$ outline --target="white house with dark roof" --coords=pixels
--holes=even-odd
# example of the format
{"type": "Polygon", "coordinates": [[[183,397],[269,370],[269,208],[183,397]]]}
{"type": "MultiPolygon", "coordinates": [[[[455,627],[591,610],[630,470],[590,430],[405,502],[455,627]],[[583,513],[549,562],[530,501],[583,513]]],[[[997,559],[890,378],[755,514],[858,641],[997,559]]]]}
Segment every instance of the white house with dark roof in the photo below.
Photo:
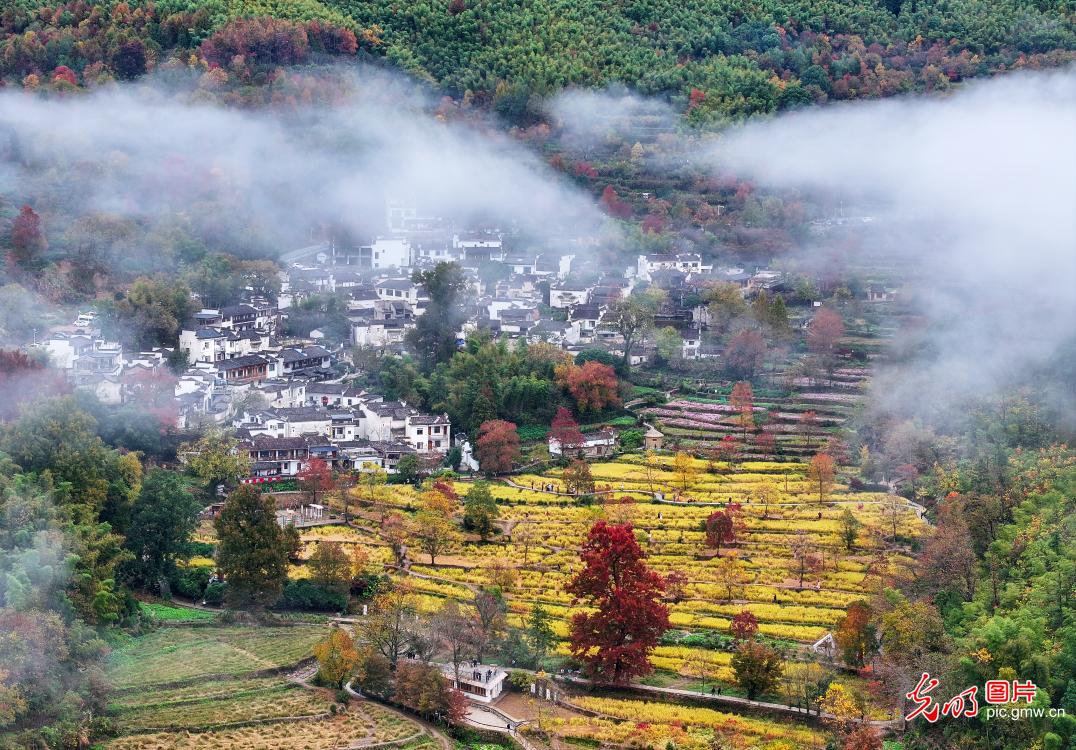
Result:
{"type": "Polygon", "coordinates": [[[405,278],[393,278],[380,281],[375,286],[376,294],[383,300],[404,300],[414,307],[418,306],[421,291],[421,287],[410,280],[405,278]]]}
{"type": "Polygon", "coordinates": [[[284,378],[297,375],[309,375],[329,371],[332,364],[332,354],[322,346],[312,345],[300,348],[284,348],[279,352],[269,356],[269,376],[276,378],[284,378]]]}

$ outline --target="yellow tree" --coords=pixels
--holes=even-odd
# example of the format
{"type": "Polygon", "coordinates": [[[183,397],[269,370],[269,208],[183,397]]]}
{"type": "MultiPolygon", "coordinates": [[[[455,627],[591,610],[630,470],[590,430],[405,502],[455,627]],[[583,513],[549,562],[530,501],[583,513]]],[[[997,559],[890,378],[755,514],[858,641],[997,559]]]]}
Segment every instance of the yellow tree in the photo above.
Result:
{"type": "Polygon", "coordinates": [[[675,455],[674,462],[674,474],[676,478],[677,485],[682,493],[686,493],[696,484],[698,473],[698,469],[695,464],[693,457],[689,454],[685,452],[679,452],[675,455]]]}
{"type": "Polygon", "coordinates": [[[342,628],[334,627],[327,638],[319,643],[314,648],[314,655],[318,662],[318,670],[316,678],[319,683],[333,687],[338,688],[350,677],[358,661],[358,655],[351,637],[342,628]]]}
{"type": "Polygon", "coordinates": [[[417,513],[411,525],[411,535],[419,548],[430,556],[430,565],[436,565],[436,556],[443,553],[456,537],[456,527],[444,516],[439,513],[427,510],[417,513]]]}
{"type": "Polygon", "coordinates": [[[773,482],[765,480],[755,484],[751,493],[752,501],[763,506],[763,518],[768,517],[769,509],[768,505],[776,503],[780,495],[780,490],[773,482]]]}
{"type": "Polygon", "coordinates": [[[741,569],[735,558],[728,557],[718,559],[714,569],[714,579],[717,584],[724,587],[726,591],[726,600],[732,601],[738,591],[747,581],[747,576],[741,569]]]}

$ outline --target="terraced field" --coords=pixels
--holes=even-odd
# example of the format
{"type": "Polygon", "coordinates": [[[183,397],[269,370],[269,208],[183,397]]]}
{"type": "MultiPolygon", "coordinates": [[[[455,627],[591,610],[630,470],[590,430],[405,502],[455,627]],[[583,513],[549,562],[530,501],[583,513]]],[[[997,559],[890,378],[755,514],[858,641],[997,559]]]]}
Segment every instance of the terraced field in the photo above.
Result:
{"type": "Polygon", "coordinates": [[[325,636],[325,625],[297,625],[288,627],[270,628],[243,627],[164,628],[136,639],[125,647],[117,650],[109,657],[108,674],[111,683],[118,690],[122,690],[210,677],[225,676],[235,677],[292,665],[308,657],[314,644],[325,636]]]}
{"type": "Polygon", "coordinates": [[[327,633],[326,625],[302,625],[287,627],[239,627],[165,628],[136,639],[112,654],[107,675],[118,690],[108,707],[120,735],[97,746],[103,750],[328,750],[371,746],[429,750],[441,747],[420,725],[383,706],[360,701],[341,707],[331,691],[303,687],[283,675],[255,676],[258,671],[294,666],[310,656],[313,645],[327,633]]]}
{"type": "Polygon", "coordinates": [[[789,378],[787,391],[771,392],[760,391],[754,398],[751,423],[745,441],[740,411],[731,404],[728,394],[708,396],[684,396],[659,405],[644,408],[639,412],[682,447],[704,453],[714,450],[724,439],[736,440],[737,453],[746,458],[766,458],[776,455],[805,459],[819,449],[829,435],[841,429],[862,399],[870,371],[860,368],[841,368],[825,379],[789,378]],[[813,420],[805,421],[804,415],[812,412],[813,420]]]}
{"type": "MultiPolygon", "coordinates": [[[[926,529],[915,510],[902,499],[882,493],[854,492],[838,483],[821,503],[814,487],[806,480],[806,464],[758,461],[735,464],[692,459],[694,475],[686,492],[677,485],[683,478],[675,469],[672,455],[652,457],[631,456],[590,466],[602,499],[585,507],[579,497],[564,494],[559,471],[514,477],[493,487],[505,533],[489,544],[461,537],[433,567],[422,557],[411,565],[409,581],[421,608],[432,613],[448,598],[469,601],[476,586],[489,584],[493,565],[512,567],[514,580],[508,593],[510,623],[521,625],[537,601],[546,605],[556,618],[555,629],[563,639],[573,608],[565,586],[578,567],[578,548],[591,524],[599,518],[633,522],[652,567],[665,574],[676,571],[686,576],[681,597],[668,603],[675,629],[651,658],[655,667],[672,676],[727,683],[732,678],[728,652],[694,646],[692,635],[725,634],[733,616],[746,609],[758,617],[761,635],[802,648],[834,628],[847,606],[906,573],[912,558],[906,546],[926,529]],[[705,544],[704,520],[714,511],[730,508],[737,520],[737,540],[718,555],[705,544]],[[842,538],[841,516],[849,510],[861,525],[850,550],[842,538]],[[658,501],[653,491],[681,501],[658,501]],[[520,544],[524,529],[532,541],[520,544]]],[[[350,543],[382,545],[374,532],[355,529],[333,532],[322,529],[317,534],[343,533],[350,543]]],[[[404,511],[418,505],[413,490],[394,488],[390,504],[404,511]]],[[[469,487],[462,481],[454,488],[462,495],[469,487]]]]}

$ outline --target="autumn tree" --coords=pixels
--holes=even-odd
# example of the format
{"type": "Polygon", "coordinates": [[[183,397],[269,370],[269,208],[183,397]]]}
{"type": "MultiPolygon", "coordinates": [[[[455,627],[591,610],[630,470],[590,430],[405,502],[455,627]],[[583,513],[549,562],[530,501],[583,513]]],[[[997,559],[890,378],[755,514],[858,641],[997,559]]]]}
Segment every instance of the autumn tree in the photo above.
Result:
{"type": "Polygon", "coordinates": [[[578,409],[582,412],[598,412],[608,408],[620,405],[619,386],[615,370],[611,366],[595,361],[588,361],[580,365],[565,363],[555,368],[555,376],[557,384],[568,392],[575,401],[578,409]]]}
{"type": "Polygon", "coordinates": [[[719,335],[724,336],[734,321],[747,313],[748,309],[739,285],[727,282],[719,282],[709,287],[705,292],[703,298],[707,305],[707,311],[711,328],[719,335]]]}
{"type": "Polygon", "coordinates": [[[591,529],[580,553],[585,568],[572,579],[567,588],[577,605],[581,603],[594,611],[577,613],[572,616],[569,635],[571,655],[586,665],[587,671],[593,678],[614,683],[625,683],[652,670],[648,656],[669,625],[668,610],[661,600],[664,583],[662,577],[648,568],[644,562],[645,554],[638,544],[631,524],[611,525],[599,520],[591,529]]]}
{"type": "Polygon", "coordinates": [[[794,535],[790,546],[790,550],[797,566],[799,581],[799,588],[803,587],[804,579],[806,572],[810,569],[812,557],[814,553],[814,546],[808,533],[803,530],[799,530],[794,535]]]}
{"type": "Polygon", "coordinates": [[[442,481],[437,481],[428,489],[422,492],[419,497],[419,503],[422,510],[437,514],[447,519],[451,519],[459,511],[460,503],[460,498],[451,485],[442,481]]]}
{"type": "Polygon", "coordinates": [[[453,673],[456,685],[460,685],[460,672],[462,664],[472,655],[472,640],[470,636],[470,620],[461,610],[457,602],[453,599],[447,599],[435,617],[433,624],[433,631],[449,658],[449,662],[453,668],[453,673]]]}
{"type": "Polygon", "coordinates": [[[589,465],[586,461],[574,458],[563,471],[561,476],[567,492],[578,495],[591,494],[595,491],[595,483],[589,465]]]}
{"type": "Polygon", "coordinates": [[[494,523],[500,512],[487,482],[476,482],[467,492],[464,499],[464,528],[478,533],[484,542],[494,531],[494,523]]]}
{"type": "Polygon", "coordinates": [[[206,431],[197,441],[182,444],[177,453],[185,462],[186,469],[203,483],[211,493],[217,485],[232,486],[250,471],[249,454],[241,449],[238,441],[219,428],[213,428],[206,431]]]}
{"type": "Polygon", "coordinates": [[[584,444],[585,439],[576,421],[565,407],[559,406],[550,425],[549,437],[559,443],[563,455],[571,455],[573,451],[584,444]]]}
{"type": "Polygon", "coordinates": [[[275,501],[249,485],[241,485],[230,494],[214,524],[218,538],[217,563],[227,583],[227,599],[234,605],[250,604],[259,607],[270,606],[279,599],[286,581],[290,548],[289,534],[277,523],[275,501]]]}
{"type": "Polygon", "coordinates": [[[736,522],[728,511],[715,511],[707,517],[705,524],[705,537],[707,546],[715,550],[717,556],[720,557],[722,547],[736,542],[736,522]]]}
{"type": "Polygon", "coordinates": [[[683,338],[675,327],[667,326],[658,330],[653,338],[659,359],[659,364],[668,364],[676,361],[682,358],[683,346],[683,338]]]}
{"type": "Polygon", "coordinates": [[[881,514],[888,527],[890,540],[897,540],[900,522],[904,517],[906,510],[906,502],[900,496],[894,495],[889,495],[882,501],[881,508],[881,514]]]}
{"type": "Polygon", "coordinates": [[[754,428],[754,396],[751,384],[746,381],[739,381],[733,385],[730,397],[730,404],[736,410],[742,431],[743,440],[746,441],[748,430],[754,428]]]}
{"type": "Polygon", "coordinates": [[[761,333],[754,329],[747,329],[737,334],[730,339],[725,350],[725,360],[728,368],[735,375],[751,379],[761,367],[765,359],[767,350],[765,341],[761,333]]]}
{"type": "Polygon", "coordinates": [[[698,469],[693,458],[689,453],[683,452],[677,452],[673,461],[673,471],[677,485],[682,493],[687,493],[695,484],[698,477],[698,469]]]}
{"type": "Polygon", "coordinates": [[[507,623],[507,605],[499,589],[481,589],[476,593],[472,603],[473,616],[470,630],[473,648],[477,659],[482,662],[486,653],[503,636],[507,623]]]}
{"type": "Polygon", "coordinates": [[[475,454],[483,471],[489,476],[509,472],[520,458],[520,441],[515,424],[502,420],[488,420],[480,426],[475,448],[475,454]]]}
{"type": "Polygon", "coordinates": [[[864,601],[857,601],[849,605],[844,616],[839,623],[834,636],[842,652],[845,663],[857,668],[865,665],[878,647],[877,629],[873,621],[874,614],[872,608],[864,601]]]}
{"type": "Polygon", "coordinates": [[[637,343],[653,325],[654,317],[666,295],[660,290],[654,289],[641,294],[634,294],[618,299],[611,304],[602,321],[612,326],[622,337],[624,350],[622,360],[625,371],[631,366],[631,355],[637,343]]]}
{"type": "Polygon", "coordinates": [[[736,598],[736,594],[739,588],[747,582],[747,577],[735,558],[731,557],[719,558],[715,565],[713,573],[715,582],[718,586],[724,587],[727,601],[731,601],[736,598]]]}
{"type": "Polygon", "coordinates": [[[729,631],[734,640],[739,641],[752,640],[758,632],[758,619],[754,614],[747,610],[743,610],[734,616],[730,622],[729,631]]]}
{"type": "Polygon", "coordinates": [[[318,670],[316,674],[316,681],[320,684],[339,689],[352,674],[358,661],[358,655],[351,636],[343,629],[335,625],[326,638],[314,646],[313,652],[318,664],[318,670]]]}
{"type": "Polygon", "coordinates": [[[405,586],[398,585],[390,591],[380,594],[374,599],[366,623],[365,635],[368,642],[387,660],[392,671],[396,671],[400,658],[411,646],[414,640],[413,628],[415,621],[416,603],[410,589],[405,586]]]}
{"type": "Polygon", "coordinates": [[[833,488],[835,477],[835,463],[831,456],[825,453],[818,453],[812,459],[808,466],[807,477],[812,486],[817,489],[819,503],[824,502],[825,498],[833,488]]]}
{"type": "Polygon", "coordinates": [[[832,368],[836,358],[838,341],[845,335],[845,328],[840,314],[829,308],[821,308],[810,321],[806,338],[808,348],[824,365],[828,369],[832,368]]]}
{"type": "Polygon", "coordinates": [[[381,528],[381,534],[391,549],[395,563],[399,567],[404,567],[406,557],[407,543],[409,536],[407,519],[401,513],[394,511],[383,517],[381,528]]]}
{"type": "Polygon", "coordinates": [[[418,547],[430,557],[430,565],[436,565],[436,556],[442,554],[456,537],[456,527],[446,518],[442,514],[426,510],[423,510],[416,514],[411,525],[411,534],[418,547]]]}
{"type": "Polygon", "coordinates": [[[10,233],[10,249],[8,259],[11,265],[26,268],[34,263],[47,246],[41,227],[41,220],[37,213],[28,205],[23,205],[19,213],[12,222],[10,233]]]}
{"type": "Polygon", "coordinates": [[[749,700],[755,700],[758,696],[768,693],[778,685],[783,672],[784,661],[779,653],[772,647],[749,638],[741,642],[732,656],[731,663],[737,684],[743,689],[749,700]]]}
{"type": "Polygon", "coordinates": [[[799,430],[804,437],[808,448],[812,447],[813,437],[818,434],[819,424],[817,414],[814,410],[807,410],[800,415],[799,420],[799,430]]]}
{"type": "Polygon", "coordinates": [[[438,666],[419,662],[407,662],[399,665],[396,671],[393,699],[414,711],[427,720],[437,720],[452,724],[461,722],[467,712],[467,701],[459,690],[454,690],[438,666]]]}
{"type": "Polygon", "coordinates": [[[674,603],[678,603],[683,600],[686,594],[686,587],[689,581],[688,577],[683,571],[677,570],[673,570],[665,575],[665,582],[666,600],[674,603]]]}
{"type": "Polygon", "coordinates": [[[538,532],[536,528],[533,524],[526,521],[520,521],[512,528],[511,535],[511,540],[513,544],[522,548],[523,554],[523,564],[527,565],[529,557],[529,551],[538,539],[538,532]]]}
{"type": "Polygon", "coordinates": [[[319,458],[312,458],[304,462],[296,478],[301,490],[305,492],[310,503],[318,504],[319,494],[333,489],[334,483],[331,469],[327,462],[319,458]]]}
{"type": "Polygon", "coordinates": [[[963,502],[959,496],[945,498],[938,506],[937,522],[933,532],[924,545],[920,560],[923,577],[922,586],[931,592],[949,591],[959,595],[965,600],[970,600],[976,593],[979,565],[970,529],[963,512],[963,502]]]}

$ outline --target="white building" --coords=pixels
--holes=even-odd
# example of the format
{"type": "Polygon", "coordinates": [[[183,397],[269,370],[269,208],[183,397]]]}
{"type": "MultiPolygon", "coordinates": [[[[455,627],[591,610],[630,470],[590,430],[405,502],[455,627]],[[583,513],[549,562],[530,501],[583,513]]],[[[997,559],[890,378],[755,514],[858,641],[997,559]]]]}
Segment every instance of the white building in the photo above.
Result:
{"type": "Polygon", "coordinates": [[[549,306],[555,309],[567,309],[577,305],[585,305],[589,300],[592,287],[584,285],[564,284],[551,288],[549,294],[549,306]]]}

